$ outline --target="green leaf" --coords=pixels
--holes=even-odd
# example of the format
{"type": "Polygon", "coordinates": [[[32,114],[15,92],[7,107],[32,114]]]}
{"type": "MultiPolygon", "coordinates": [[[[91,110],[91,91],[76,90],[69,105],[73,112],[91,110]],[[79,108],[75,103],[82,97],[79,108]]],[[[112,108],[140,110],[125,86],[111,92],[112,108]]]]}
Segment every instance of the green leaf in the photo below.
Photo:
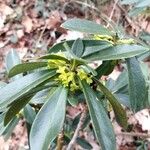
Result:
{"type": "Polygon", "coordinates": [[[23,110],[23,113],[27,123],[31,125],[33,122],[35,118],[36,114],[35,110],[28,104],[27,104],[23,110]]]}
{"type": "Polygon", "coordinates": [[[93,148],[89,142],[82,138],[79,138],[78,136],[77,140],[76,140],[79,145],[83,148],[87,150],[89,150],[93,149],[93,148]]]}
{"type": "Polygon", "coordinates": [[[68,62],[69,61],[65,58],[61,56],[52,54],[47,54],[49,55],[45,55],[38,58],[39,59],[51,59],[58,60],[56,59],[61,60],[68,62]]]}
{"type": "Polygon", "coordinates": [[[84,93],[89,110],[90,116],[92,120],[92,122],[97,139],[101,145],[103,150],[115,150],[116,148],[115,135],[113,130],[112,125],[104,108],[102,105],[101,101],[98,101],[97,97],[93,90],[91,88],[86,82],[87,81],[81,81],[81,85],[84,93]]]}
{"type": "Polygon", "coordinates": [[[96,68],[97,75],[96,78],[98,78],[98,79],[102,77],[102,75],[105,75],[106,76],[110,74],[114,69],[114,68],[118,63],[118,61],[117,60],[113,60],[111,61],[103,61],[101,65],[100,66],[96,68]]]}
{"type": "Polygon", "coordinates": [[[27,63],[19,64],[13,67],[9,72],[8,76],[11,77],[16,75],[22,73],[36,69],[43,67],[46,67],[47,66],[47,62],[29,62],[27,63]]]}
{"type": "Polygon", "coordinates": [[[123,108],[114,95],[100,82],[96,79],[96,81],[100,89],[107,98],[112,106],[115,114],[116,119],[120,126],[121,126],[126,129],[127,127],[127,118],[125,110],[123,108]]]}
{"type": "Polygon", "coordinates": [[[82,55],[84,51],[84,47],[83,43],[81,39],[76,39],[78,40],[75,40],[72,46],[72,49],[71,49],[73,53],[74,54],[78,57],[80,58],[82,55]]]}
{"type": "Polygon", "coordinates": [[[146,85],[146,83],[142,72],[138,61],[135,57],[131,58],[126,59],[128,72],[129,89],[130,100],[130,104],[133,111],[134,112],[140,111],[141,110],[149,106],[147,106],[148,101],[147,98],[148,100],[148,95],[146,85]]]}
{"type": "Polygon", "coordinates": [[[86,33],[91,34],[95,34],[108,35],[112,35],[112,33],[104,27],[103,26],[91,21],[83,19],[79,19],[75,18],[76,19],[71,19],[63,23],[61,26],[67,29],[77,31],[86,33]]]}
{"type": "Polygon", "coordinates": [[[6,63],[6,68],[8,73],[10,69],[16,65],[21,63],[21,61],[17,52],[13,49],[6,55],[6,61],[5,59],[6,63]]]}
{"type": "Polygon", "coordinates": [[[105,42],[101,43],[100,45],[96,45],[85,47],[85,50],[83,54],[83,58],[85,55],[85,57],[89,55],[91,55],[102,50],[104,50],[113,46],[109,43],[105,43],[107,42],[103,43],[105,42]]]}
{"type": "Polygon", "coordinates": [[[130,10],[128,14],[130,18],[131,17],[134,17],[138,15],[143,12],[146,8],[141,7],[135,8],[134,6],[134,8],[130,10]]]}
{"type": "Polygon", "coordinates": [[[146,7],[150,6],[150,1],[148,0],[143,0],[141,1],[140,1],[134,6],[138,8],[141,7],[146,7]]]}
{"type": "Polygon", "coordinates": [[[77,98],[73,96],[69,96],[68,99],[69,104],[74,107],[76,107],[78,103],[78,99],[77,98]]]}
{"type": "Polygon", "coordinates": [[[111,90],[113,91],[113,93],[119,92],[120,90],[121,89],[128,86],[128,74],[126,69],[122,72],[121,73],[118,78],[117,78],[113,87],[111,90]]]}
{"type": "Polygon", "coordinates": [[[141,0],[121,0],[121,4],[129,4],[127,5],[132,4],[139,2],[141,0]]]}
{"type": "Polygon", "coordinates": [[[9,140],[8,139],[11,135],[14,129],[18,123],[19,122],[19,118],[18,117],[14,117],[14,119],[6,126],[3,125],[3,121],[2,124],[0,126],[1,130],[2,131],[0,131],[3,136],[5,140],[9,140]]]}
{"type": "Polygon", "coordinates": [[[67,90],[63,87],[59,87],[53,94],[52,96],[48,97],[47,97],[46,101],[47,101],[43,106],[37,115],[32,126],[30,136],[30,148],[34,150],[47,150],[49,146],[59,133],[61,130],[62,129],[65,117],[66,105],[67,94],[67,90]]]}
{"type": "Polygon", "coordinates": [[[13,103],[7,111],[5,115],[4,122],[4,126],[5,126],[19,113],[23,107],[25,107],[26,104],[30,101],[33,96],[33,95],[28,97],[27,96],[13,102],[13,103]]]}
{"type": "Polygon", "coordinates": [[[133,45],[132,43],[132,45],[124,44],[125,45],[120,45],[114,46],[104,49],[103,49],[99,51],[83,57],[84,59],[96,61],[94,60],[113,60],[127,58],[131,57],[136,56],[145,52],[148,51],[148,48],[141,46],[137,45],[133,45]]]}
{"type": "Polygon", "coordinates": [[[117,98],[120,103],[129,108],[131,108],[130,105],[129,95],[120,93],[116,93],[114,94],[116,98],[117,98]]]}
{"type": "MultiPolygon", "coordinates": [[[[69,47],[73,47],[72,46],[75,40],[67,40],[69,41],[64,41],[56,44],[49,49],[48,52],[51,53],[53,52],[56,53],[60,51],[66,51],[65,47],[63,46],[65,42],[66,42],[69,47]]],[[[83,39],[82,41],[85,49],[84,53],[86,53],[86,48],[90,48],[90,47],[95,46],[100,46],[98,48],[98,50],[101,45],[103,46],[104,45],[109,45],[107,44],[111,45],[107,42],[106,41],[94,40],[90,39],[92,40],[85,40],[83,39]]],[[[88,53],[91,52],[91,49],[89,50],[87,49],[88,53]]],[[[94,51],[95,48],[94,47],[92,51],[94,51]]],[[[105,47],[106,49],[106,46],[105,47]]]]}
{"type": "Polygon", "coordinates": [[[0,89],[7,85],[5,82],[0,81],[0,89]]]}
{"type": "MultiPolygon", "coordinates": [[[[20,58],[17,52],[13,49],[6,55],[5,63],[6,61],[6,69],[9,74],[9,71],[16,65],[21,63],[21,62],[20,58]]],[[[23,76],[21,75],[17,75],[17,76],[12,78],[11,80],[13,81],[23,76]]]]}
{"type": "Polygon", "coordinates": [[[12,82],[5,86],[6,87],[1,88],[0,93],[1,97],[0,98],[0,106],[1,108],[5,107],[9,104],[16,100],[31,90],[45,81],[49,79],[57,73],[53,70],[54,71],[44,70],[46,71],[42,71],[30,74],[20,78],[19,79],[12,82]]]}

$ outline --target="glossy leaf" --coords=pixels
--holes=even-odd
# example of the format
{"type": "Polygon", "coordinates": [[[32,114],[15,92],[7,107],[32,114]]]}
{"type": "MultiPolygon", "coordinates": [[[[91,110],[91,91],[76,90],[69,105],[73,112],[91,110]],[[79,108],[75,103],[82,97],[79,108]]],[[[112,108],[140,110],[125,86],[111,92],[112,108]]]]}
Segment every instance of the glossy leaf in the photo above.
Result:
{"type": "Polygon", "coordinates": [[[4,122],[5,127],[16,115],[20,112],[23,107],[25,107],[26,104],[30,101],[33,96],[34,95],[27,97],[29,96],[27,96],[15,101],[14,102],[7,111],[5,115],[4,122]]]}
{"type": "Polygon", "coordinates": [[[40,84],[49,79],[56,74],[54,70],[53,71],[45,70],[46,71],[42,71],[30,74],[20,78],[19,79],[12,82],[7,85],[3,88],[1,88],[0,93],[1,97],[0,95],[0,106],[1,108],[5,107],[9,104],[16,100],[40,84]],[[8,93],[9,91],[9,95],[8,93]]]}
{"type": "Polygon", "coordinates": [[[129,4],[127,5],[132,4],[139,2],[141,0],[121,0],[121,4],[129,4]]]}
{"type": "Polygon", "coordinates": [[[7,85],[5,82],[0,81],[0,89],[7,85]]]}
{"type": "Polygon", "coordinates": [[[122,72],[121,73],[117,79],[116,80],[114,85],[112,89],[110,89],[114,92],[113,93],[119,92],[118,91],[126,86],[128,86],[128,74],[126,69],[122,72]]]}
{"type": "Polygon", "coordinates": [[[3,122],[1,122],[0,127],[0,135],[3,135],[3,137],[5,140],[9,140],[8,139],[11,135],[14,129],[18,123],[19,122],[19,118],[18,117],[14,117],[12,121],[6,126],[4,126],[3,122]]]}
{"type": "Polygon", "coordinates": [[[112,45],[108,43],[104,42],[106,43],[101,43],[100,45],[96,45],[85,47],[85,50],[83,54],[83,57],[85,57],[89,55],[91,55],[98,52],[102,50],[104,50],[111,47],[112,45]]]}
{"type": "Polygon", "coordinates": [[[78,137],[77,139],[77,143],[83,148],[87,150],[89,150],[93,149],[92,145],[87,141],[85,139],[81,138],[78,137]]]}
{"type": "Polygon", "coordinates": [[[36,114],[35,110],[28,104],[24,107],[23,112],[23,113],[27,123],[31,125],[33,122],[35,118],[36,114]]]}
{"type": "Polygon", "coordinates": [[[100,66],[96,68],[97,75],[96,78],[98,78],[98,79],[102,77],[102,75],[105,75],[106,76],[110,74],[114,69],[114,68],[118,63],[118,61],[117,60],[113,60],[111,61],[103,61],[101,65],[100,66]]]}
{"type": "Polygon", "coordinates": [[[114,95],[118,100],[120,103],[129,108],[131,108],[130,104],[129,95],[121,93],[114,93],[114,95]]]}
{"type": "Polygon", "coordinates": [[[127,125],[127,118],[125,110],[123,108],[116,98],[103,84],[97,80],[96,81],[100,89],[107,98],[112,106],[115,114],[116,119],[120,126],[121,126],[126,129],[127,125]]]}
{"type": "Polygon", "coordinates": [[[93,60],[93,61],[98,60],[114,60],[118,59],[129,58],[135,56],[136,56],[145,52],[148,51],[148,48],[142,46],[136,45],[131,45],[126,44],[122,45],[119,45],[110,47],[99,51],[83,57],[84,59],[93,60]]]}
{"type": "MultiPolygon", "coordinates": [[[[96,48],[97,49],[100,49],[101,46],[102,48],[103,44],[105,49],[107,47],[105,46],[109,44],[110,45],[108,42],[105,41],[95,40],[90,39],[92,40],[85,40],[83,39],[82,41],[85,49],[84,52],[85,53],[92,53],[90,52],[96,50],[94,49],[96,48]],[[95,47],[90,49],[90,47],[93,47],[94,45],[95,47]],[[97,48],[96,47],[96,46],[98,46],[98,48],[97,48]],[[89,51],[88,49],[89,48],[89,51]],[[92,49],[94,50],[91,50],[92,49]]],[[[48,52],[51,53],[53,52],[56,53],[60,51],[66,51],[66,50],[63,45],[65,42],[66,42],[69,47],[73,47],[72,46],[75,40],[71,40],[67,41],[64,41],[56,44],[49,49],[48,52]]]]}
{"type": "Polygon", "coordinates": [[[16,75],[22,73],[36,69],[43,67],[46,67],[47,66],[47,62],[29,62],[27,63],[19,64],[13,67],[9,72],[8,76],[11,77],[16,75]]]}
{"type": "Polygon", "coordinates": [[[147,102],[148,96],[146,85],[146,81],[145,83],[144,77],[139,64],[138,60],[134,57],[132,58],[130,58],[126,59],[128,72],[129,89],[130,100],[130,104],[133,111],[135,112],[140,111],[140,110],[145,108],[148,107],[147,104],[148,100],[147,102]]]}
{"type": "Polygon", "coordinates": [[[47,150],[51,142],[54,140],[61,130],[62,129],[65,117],[66,105],[67,94],[67,90],[63,87],[59,87],[53,94],[52,96],[48,97],[47,97],[46,101],[47,101],[43,106],[37,115],[32,126],[30,136],[30,148],[34,150],[47,150]]]}
{"type": "MultiPolygon", "coordinates": [[[[9,74],[9,72],[15,65],[17,65],[21,63],[21,61],[19,55],[13,48],[6,56],[5,62],[6,64],[6,69],[9,74]]],[[[21,77],[22,77],[21,73],[20,75],[18,75],[15,77],[11,78],[11,81],[13,81],[21,77]]]]}
{"type": "Polygon", "coordinates": [[[98,141],[101,145],[103,150],[108,150],[112,149],[114,150],[116,149],[115,136],[112,126],[112,125],[102,104],[101,101],[98,101],[97,97],[93,90],[91,88],[86,82],[87,81],[81,81],[81,85],[85,96],[87,105],[88,105],[90,116],[92,120],[92,122],[96,136],[98,141]]]}
{"type": "Polygon", "coordinates": [[[138,8],[139,7],[146,7],[150,6],[150,1],[148,0],[144,0],[140,1],[134,6],[138,8]]]}
{"type": "Polygon", "coordinates": [[[65,58],[61,56],[52,54],[47,54],[49,55],[45,55],[38,58],[39,59],[51,59],[58,60],[56,59],[61,60],[68,62],[69,61],[65,58]]]}
{"type": "Polygon", "coordinates": [[[103,26],[91,21],[83,19],[79,19],[75,18],[76,19],[72,19],[68,20],[61,25],[63,27],[67,29],[77,31],[86,33],[91,34],[95,34],[108,35],[112,35],[112,33],[104,27],[103,26]]]}
{"type": "Polygon", "coordinates": [[[84,51],[84,47],[83,43],[81,39],[76,39],[78,40],[75,40],[72,46],[72,50],[71,48],[73,54],[80,58],[82,55],[84,51]]]}
{"type": "Polygon", "coordinates": [[[5,59],[6,63],[6,68],[9,73],[9,71],[13,66],[14,66],[21,63],[21,61],[17,52],[13,49],[6,55],[6,61],[5,59]]]}

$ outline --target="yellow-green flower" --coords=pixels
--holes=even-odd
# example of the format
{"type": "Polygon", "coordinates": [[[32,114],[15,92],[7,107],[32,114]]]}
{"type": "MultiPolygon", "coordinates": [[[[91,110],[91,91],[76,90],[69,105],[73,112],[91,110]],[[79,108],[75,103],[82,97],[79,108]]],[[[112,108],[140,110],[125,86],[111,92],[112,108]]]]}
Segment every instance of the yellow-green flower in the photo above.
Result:
{"type": "Polygon", "coordinates": [[[135,43],[134,39],[119,39],[117,42],[117,44],[134,44],[135,43]]]}
{"type": "Polygon", "coordinates": [[[59,73],[65,73],[66,67],[67,66],[59,66],[56,72],[59,73]]]}
{"type": "Polygon", "coordinates": [[[79,86],[74,82],[73,81],[70,85],[70,89],[71,91],[75,91],[75,90],[79,89],[79,86]]]}
{"type": "Polygon", "coordinates": [[[69,64],[62,60],[48,60],[48,67],[51,68],[56,68],[56,73],[57,71],[58,75],[57,79],[54,79],[63,85],[65,87],[66,87],[70,88],[70,91],[74,91],[78,89],[80,89],[79,84],[77,78],[77,77],[81,79],[79,80],[86,80],[87,83],[90,84],[94,81],[92,81],[92,76],[88,75],[88,73],[86,73],[83,69],[79,68],[74,70],[72,70],[72,64],[69,64]]]}
{"type": "Polygon", "coordinates": [[[79,76],[81,80],[83,80],[87,78],[87,73],[82,69],[78,69],[77,72],[78,77],[79,76]]]}
{"type": "Polygon", "coordinates": [[[113,39],[113,37],[108,35],[94,35],[94,39],[96,40],[100,40],[110,42],[108,43],[114,44],[113,39]]]}
{"type": "Polygon", "coordinates": [[[135,43],[134,39],[129,38],[131,39],[119,39],[118,37],[116,38],[112,36],[106,35],[94,35],[94,39],[97,40],[107,41],[108,42],[112,44],[134,44],[135,43]]]}
{"type": "Polygon", "coordinates": [[[81,80],[84,80],[85,79],[88,84],[91,84],[93,82],[90,75],[90,78],[87,73],[82,69],[78,69],[77,72],[77,74],[81,80]]]}
{"type": "Polygon", "coordinates": [[[50,60],[52,59],[48,60],[48,68],[58,68],[58,66],[62,66],[66,65],[66,62],[62,60],[50,60]]]}

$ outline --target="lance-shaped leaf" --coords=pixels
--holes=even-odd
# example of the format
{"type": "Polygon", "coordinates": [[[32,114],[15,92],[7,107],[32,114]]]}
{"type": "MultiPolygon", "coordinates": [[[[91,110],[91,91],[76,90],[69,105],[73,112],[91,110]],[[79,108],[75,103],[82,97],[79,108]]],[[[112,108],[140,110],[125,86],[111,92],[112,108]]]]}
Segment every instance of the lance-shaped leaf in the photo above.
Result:
{"type": "MultiPolygon", "coordinates": [[[[11,103],[8,107],[9,107],[5,115],[4,121],[4,125],[8,124],[16,115],[17,114],[21,111],[21,109],[25,107],[25,106],[34,96],[38,94],[39,91],[41,91],[41,92],[45,89],[51,90],[48,88],[51,86],[37,86],[39,87],[35,88],[28,92],[20,98],[11,103]]],[[[44,96],[47,96],[48,93],[44,93],[47,94],[44,96]]],[[[53,87],[53,83],[52,81],[52,85],[53,87]]],[[[45,98],[44,101],[45,103],[45,98]]]]}
{"type": "Polygon", "coordinates": [[[30,148],[34,150],[47,150],[51,142],[54,140],[61,130],[62,129],[65,117],[66,105],[67,94],[67,90],[63,87],[59,87],[53,94],[52,96],[48,97],[47,97],[46,101],[47,101],[43,106],[37,115],[32,126],[30,136],[30,148]]]}
{"type": "Polygon", "coordinates": [[[15,116],[12,121],[8,124],[6,125],[8,126],[4,126],[4,122],[3,122],[5,114],[4,113],[0,115],[0,135],[3,135],[3,137],[5,140],[9,140],[8,139],[11,135],[11,134],[13,131],[15,127],[18,123],[19,122],[19,118],[15,116]]]}
{"type": "MultiPolygon", "coordinates": [[[[21,61],[19,57],[19,55],[13,48],[6,56],[5,62],[6,64],[6,69],[9,74],[9,71],[15,66],[21,63],[21,61]]],[[[12,78],[11,77],[11,81],[15,80],[23,76],[21,74],[16,76],[12,78]]]]}
{"type": "Polygon", "coordinates": [[[116,148],[115,139],[115,135],[113,130],[112,125],[108,117],[107,113],[104,108],[101,102],[101,101],[98,100],[96,95],[89,85],[85,82],[87,81],[81,81],[81,85],[84,93],[89,110],[90,116],[92,120],[92,122],[97,139],[101,145],[103,150],[115,150],[116,148]]]}
{"type": "Polygon", "coordinates": [[[112,32],[111,32],[107,29],[104,27],[103,26],[91,21],[83,19],[72,19],[68,20],[61,25],[63,27],[67,29],[77,31],[86,33],[91,34],[95,34],[108,35],[112,35],[112,32]]]}
{"type": "MultiPolygon", "coordinates": [[[[85,49],[84,52],[85,54],[83,55],[87,55],[87,54],[92,52],[96,49],[97,51],[99,48],[100,47],[104,48],[108,47],[106,46],[111,44],[105,41],[95,40],[85,40],[83,39],[82,41],[85,49]],[[96,46],[100,46],[98,47],[96,46]]],[[[75,40],[67,40],[69,41],[64,41],[56,44],[49,49],[48,52],[51,53],[53,52],[56,53],[60,51],[66,51],[65,47],[63,46],[65,42],[66,42],[69,47],[73,47],[72,46],[75,40]]]]}
{"type": "Polygon", "coordinates": [[[116,119],[120,126],[121,126],[126,129],[127,127],[127,118],[125,110],[123,108],[114,95],[100,82],[96,79],[95,79],[100,89],[107,98],[112,106],[115,114],[116,119]]]}
{"type": "Polygon", "coordinates": [[[27,123],[31,125],[33,122],[36,116],[36,111],[28,104],[24,107],[23,112],[24,116],[27,123]]]}
{"type": "Polygon", "coordinates": [[[146,83],[142,72],[138,61],[135,57],[131,58],[126,59],[128,72],[129,89],[130,100],[130,104],[133,111],[135,112],[140,111],[140,110],[145,108],[149,106],[147,105],[148,101],[148,92],[146,87],[146,83]]]}
{"type": "Polygon", "coordinates": [[[64,61],[69,62],[68,59],[65,58],[61,56],[52,54],[49,54],[42,56],[37,59],[47,59],[56,60],[60,60],[64,61]]]}
{"type": "Polygon", "coordinates": [[[102,75],[109,75],[114,69],[114,68],[118,63],[118,61],[117,60],[114,60],[110,61],[103,61],[101,65],[100,66],[96,68],[97,75],[96,78],[98,79],[102,77],[102,75]]]}
{"type": "Polygon", "coordinates": [[[15,117],[17,113],[19,113],[20,110],[24,107],[25,107],[25,106],[29,101],[32,97],[28,97],[30,98],[25,98],[24,101],[19,100],[21,101],[16,101],[8,110],[6,113],[4,120],[4,126],[5,126],[15,117]]]}
{"type": "Polygon", "coordinates": [[[6,63],[6,68],[9,73],[9,71],[13,66],[14,66],[21,63],[21,61],[17,52],[13,49],[6,55],[6,61],[5,59],[6,63]]]}
{"type": "Polygon", "coordinates": [[[6,87],[1,88],[0,93],[0,108],[6,107],[6,106],[19,98],[31,90],[39,85],[45,81],[49,79],[57,73],[53,70],[54,71],[47,70],[43,70],[45,71],[41,71],[34,73],[30,74],[20,78],[19,79],[12,82],[5,86],[6,87]]]}
{"type": "Polygon", "coordinates": [[[83,43],[81,39],[76,39],[78,40],[75,40],[72,46],[72,50],[71,48],[73,54],[80,58],[82,55],[84,51],[84,47],[83,43]]]}
{"type": "Polygon", "coordinates": [[[141,7],[143,8],[144,7],[150,6],[150,1],[148,0],[144,0],[140,1],[134,6],[138,8],[141,7]]]}
{"type": "Polygon", "coordinates": [[[13,67],[9,72],[8,76],[11,77],[16,75],[22,73],[36,69],[43,67],[46,67],[47,66],[47,62],[29,62],[27,63],[19,64],[13,67]]]}
{"type": "Polygon", "coordinates": [[[141,46],[133,44],[131,45],[127,44],[123,44],[123,45],[112,46],[98,51],[98,52],[93,53],[89,55],[84,56],[83,58],[89,60],[94,60],[92,61],[99,60],[114,60],[118,59],[129,58],[135,56],[136,56],[145,52],[148,51],[148,48],[141,46]]]}

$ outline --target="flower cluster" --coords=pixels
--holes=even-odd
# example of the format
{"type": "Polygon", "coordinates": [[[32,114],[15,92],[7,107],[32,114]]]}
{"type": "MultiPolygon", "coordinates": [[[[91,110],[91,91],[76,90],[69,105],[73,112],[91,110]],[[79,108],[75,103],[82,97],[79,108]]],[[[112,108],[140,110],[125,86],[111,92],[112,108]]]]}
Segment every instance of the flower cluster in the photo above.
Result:
{"type": "Polygon", "coordinates": [[[72,68],[71,64],[69,64],[66,62],[62,60],[48,60],[48,68],[56,68],[57,70],[56,72],[59,74],[57,79],[56,80],[60,82],[63,86],[68,87],[69,87],[70,91],[74,91],[78,89],[80,89],[78,81],[78,77],[81,80],[86,80],[87,83],[90,84],[92,83],[92,79],[91,78],[92,76],[87,73],[81,68],[78,67],[74,70],[70,69],[72,68]]]}
{"type": "Polygon", "coordinates": [[[94,35],[94,39],[97,40],[107,41],[108,42],[112,44],[134,44],[135,43],[134,39],[129,38],[131,39],[124,39],[114,38],[113,36],[105,35],[94,35]]]}

